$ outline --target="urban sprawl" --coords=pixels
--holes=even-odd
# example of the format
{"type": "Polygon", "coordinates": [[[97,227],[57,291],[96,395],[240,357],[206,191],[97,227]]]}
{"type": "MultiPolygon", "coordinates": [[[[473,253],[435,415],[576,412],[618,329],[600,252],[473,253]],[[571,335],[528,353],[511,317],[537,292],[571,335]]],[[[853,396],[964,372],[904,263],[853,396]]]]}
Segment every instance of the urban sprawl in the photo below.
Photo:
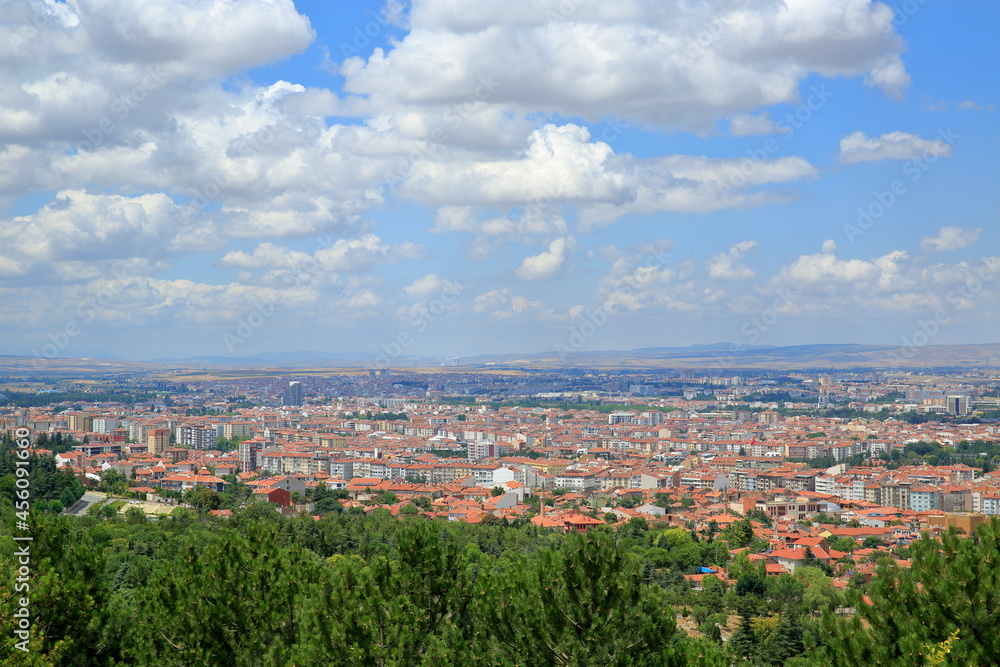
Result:
{"type": "MultiPolygon", "coordinates": [[[[144,398],[130,402],[76,400],[36,407],[19,407],[0,395],[0,431],[28,430],[37,455],[54,456],[57,467],[70,469],[89,491],[108,490],[120,513],[138,507],[152,518],[189,505],[226,517],[221,497],[235,488],[244,489],[240,504],[271,503],[277,513],[319,516],[330,509],[359,513],[380,511],[470,523],[527,522],[552,531],[575,532],[642,519],[650,524],[720,532],[743,517],[752,519],[755,560],[763,560],[770,575],[793,571],[808,560],[832,565],[852,554],[851,567],[837,569],[839,585],[873,570],[876,555],[952,524],[969,533],[989,515],[1000,515],[1000,472],[990,471],[1000,434],[1000,375],[973,371],[921,375],[900,372],[750,373],[714,377],[685,372],[632,373],[521,371],[415,372],[383,369],[317,377],[313,375],[166,381],[137,376],[104,381],[99,390],[89,383],[60,380],[50,392],[131,392],[144,398]]],[[[64,510],[80,514],[96,499],[93,492],[64,510]]],[[[98,506],[107,502],[108,494],[97,494],[98,506]]]]}

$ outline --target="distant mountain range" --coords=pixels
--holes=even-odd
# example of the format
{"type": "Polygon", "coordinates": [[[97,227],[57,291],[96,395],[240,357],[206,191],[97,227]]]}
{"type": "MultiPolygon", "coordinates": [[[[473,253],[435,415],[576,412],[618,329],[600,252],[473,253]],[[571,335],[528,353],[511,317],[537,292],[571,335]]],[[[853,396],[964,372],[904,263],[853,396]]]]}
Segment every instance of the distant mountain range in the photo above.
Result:
{"type": "Polygon", "coordinates": [[[164,363],[168,364],[187,363],[212,364],[252,365],[269,364],[307,364],[337,362],[364,361],[375,357],[374,353],[367,355],[352,353],[332,353],[313,351],[290,351],[288,352],[270,352],[241,357],[213,356],[198,356],[180,359],[174,358],[160,358],[149,360],[148,363],[164,363]]]}
{"type": "MultiPolygon", "coordinates": [[[[954,368],[1000,369],[1000,344],[956,345],[929,345],[921,347],[904,347],[883,345],[833,344],[739,347],[728,342],[680,347],[659,347],[622,351],[571,351],[516,354],[495,354],[446,359],[430,357],[404,356],[392,359],[393,368],[431,368],[445,366],[470,369],[493,368],[555,369],[559,368],[628,369],[689,369],[722,374],[731,370],[766,370],[873,368],[889,369],[954,368]]],[[[371,353],[335,353],[316,351],[287,351],[283,352],[266,352],[242,357],[200,356],[185,358],[159,358],[146,361],[124,361],[109,359],[52,359],[40,360],[27,357],[0,355],[0,371],[70,372],[74,370],[111,371],[118,369],[174,369],[187,367],[266,368],[355,368],[370,365],[379,356],[371,353]]]]}
{"type": "Polygon", "coordinates": [[[766,369],[785,370],[815,368],[880,368],[917,369],[928,367],[1000,368],[1000,344],[923,346],[918,348],[881,345],[832,344],[782,346],[738,346],[728,343],[679,347],[646,348],[629,351],[587,351],[517,355],[484,355],[462,359],[463,365],[485,365],[509,367],[568,367],[608,369],[615,368],[665,368],[714,370],[720,372],[743,369],[766,369]]]}

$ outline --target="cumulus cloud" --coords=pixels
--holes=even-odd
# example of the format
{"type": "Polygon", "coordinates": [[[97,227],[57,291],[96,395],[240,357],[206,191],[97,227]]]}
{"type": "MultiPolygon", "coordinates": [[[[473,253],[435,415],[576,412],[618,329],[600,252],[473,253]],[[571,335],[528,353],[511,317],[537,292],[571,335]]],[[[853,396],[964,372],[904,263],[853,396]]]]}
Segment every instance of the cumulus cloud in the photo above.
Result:
{"type": "Polygon", "coordinates": [[[551,278],[557,274],[566,261],[569,251],[575,246],[575,239],[571,237],[564,237],[553,240],[548,246],[548,250],[539,254],[525,258],[516,271],[517,276],[525,280],[542,280],[551,278]]]}
{"type": "Polygon", "coordinates": [[[812,178],[819,172],[801,157],[782,157],[762,162],[748,158],[725,159],[683,155],[671,155],[641,159],[628,154],[616,155],[607,143],[592,140],[587,129],[571,124],[560,126],[548,124],[531,133],[527,146],[518,157],[497,159],[459,159],[449,155],[416,163],[399,191],[424,203],[442,206],[433,231],[478,231],[482,233],[536,233],[543,229],[562,228],[563,220],[553,207],[560,205],[580,205],[579,220],[585,230],[609,224],[628,213],[679,212],[706,212],[723,209],[748,207],[786,200],[788,195],[760,187],[812,178]],[[524,207],[520,217],[476,221],[469,206],[524,207]]]}
{"type": "Polygon", "coordinates": [[[964,248],[976,243],[981,234],[983,228],[969,229],[953,226],[946,226],[941,228],[936,236],[926,237],[921,241],[921,248],[928,252],[942,252],[964,248]]]}
{"type": "Polygon", "coordinates": [[[640,123],[708,131],[717,118],[751,112],[762,107],[799,101],[798,84],[813,72],[826,76],[865,76],[867,82],[895,96],[910,83],[900,57],[902,42],[892,26],[893,12],[885,5],[862,0],[775,3],[764,0],[749,2],[663,3],[656,0],[629,0],[613,3],[574,3],[569,10],[561,0],[517,0],[488,7],[465,0],[418,0],[412,4],[409,33],[388,52],[377,48],[369,59],[349,58],[342,67],[348,91],[384,103],[435,108],[460,105],[470,98],[490,106],[530,113],[541,108],[594,121],[613,113],[640,123]]]}
{"type": "MultiPolygon", "coordinates": [[[[156,193],[134,196],[95,194],[78,190],[66,190],[57,193],[53,200],[31,215],[16,217],[0,226],[0,278],[33,275],[48,265],[86,259],[89,263],[113,260],[152,259],[189,249],[179,247],[178,241],[189,231],[189,225],[181,214],[182,208],[165,194],[156,193]]],[[[44,271],[47,277],[52,278],[58,272],[44,271]]]]}
{"type": "Polygon", "coordinates": [[[897,160],[907,160],[926,156],[947,157],[951,156],[951,146],[945,141],[924,139],[916,135],[899,131],[883,134],[878,137],[869,137],[862,131],[857,131],[842,138],[840,142],[840,161],[845,164],[892,159],[897,160]]]}
{"type": "Polygon", "coordinates": [[[732,245],[729,250],[712,256],[706,263],[709,277],[713,279],[724,280],[742,280],[751,278],[756,275],[754,271],[748,267],[739,263],[742,258],[752,249],[758,246],[757,241],[743,241],[732,245]]]}

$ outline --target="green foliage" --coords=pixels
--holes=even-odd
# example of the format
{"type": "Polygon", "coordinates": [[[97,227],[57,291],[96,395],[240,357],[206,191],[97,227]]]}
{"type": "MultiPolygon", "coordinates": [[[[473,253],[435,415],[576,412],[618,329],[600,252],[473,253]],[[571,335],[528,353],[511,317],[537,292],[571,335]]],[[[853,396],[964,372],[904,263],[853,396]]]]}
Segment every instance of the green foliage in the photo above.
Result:
{"type": "Polygon", "coordinates": [[[399,503],[399,497],[394,493],[388,491],[384,491],[376,496],[373,500],[373,503],[377,505],[394,505],[399,503]]]}
{"type": "Polygon", "coordinates": [[[110,592],[103,580],[104,558],[89,533],[79,530],[68,517],[48,517],[33,511],[29,518],[31,543],[20,542],[15,546],[29,545],[31,577],[26,583],[29,589],[19,588],[15,577],[21,557],[14,555],[14,541],[5,535],[3,549],[0,553],[0,600],[6,601],[0,611],[0,628],[5,638],[4,652],[10,651],[17,621],[13,616],[15,599],[26,597],[30,600],[31,626],[31,660],[4,664],[71,665],[97,664],[115,651],[107,640],[110,592]]]}
{"type": "Polygon", "coordinates": [[[684,642],[677,632],[673,611],[664,608],[662,593],[642,586],[639,571],[622,551],[615,548],[607,535],[596,533],[584,536],[570,536],[560,551],[544,550],[533,563],[523,557],[510,559],[501,569],[486,573],[480,595],[478,609],[499,640],[501,651],[509,657],[503,664],[566,665],[672,665],[691,664],[695,658],[704,659],[705,655],[689,655],[684,642]]]}
{"type": "Polygon", "coordinates": [[[662,492],[657,492],[654,497],[653,504],[664,509],[670,509],[674,502],[674,501],[670,494],[662,492]]]}
{"type": "Polygon", "coordinates": [[[728,649],[733,656],[739,659],[746,659],[756,654],[758,649],[758,639],[751,623],[751,617],[746,613],[742,613],[741,618],[740,625],[736,632],[734,632],[729,641],[728,645],[728,649]]]}
{"type": "Polygon", "coordinates": [[[754,508],[745,513],[745,518],[748,520],[764,524],[766,526],[772,526],[772,519],[761,509],[754,508]]]}
{"type": "Polygon", "coordinates": [[[993,517],[989,524],[980,525],[974,538],[962,536],[953,531],[942,533],[940,542],[926,536],[911,545],[912,566],[908,569],[892,565],[882,565],[866,592],[872,604],[865,603],[859,591],[849,592],[849,602],[859,610],[857,615],[849,619],[841,619],[828,614],[823,617],[823,628],[829,635],[827,640],[808,654],[815,664],[842,666],[866,664],[892,666],[942,664],[947,665],[1000,665],[1000,635],[997,631],[997,611],[1000,607],[1000,519],[993,517]]]}
{"type": "MultiPolygon", "coordinates": [[[[971,537],[946,534],[942,542],[923,539],[909,547],[912,570],[884,564],[864,590],[875,605],[863,603],[860,589],[842,593],[818,565],[798,567],[795,575],[765,576],[761,564],[741,554],[730,561],[727,541],[631,521],[620,528],[600,527],[585,535],[543,531],[529,524],[472,525],[393,515],[381,508],[363,516],[334,510],[318,521],[309,516],[283,517],[268,503],[255,503],[226,519],[183,508],[150,522],[136,507],[121,515],[108,503],[86,517],[49,517],[32,513],[32,606],[36,614],[31,657],[15,664],[116,666],[128,664],[187,665],[445,665],[454,666],[747,664],[752,665],[999,665],[995,614],[1000,602],[998,521],[971,537]],[[698,591],[682,576],[712,565],[726,566],[736,583],[730,590],[717,576],[705,576],[698,591]],[[690,639],[676,629],[672,607],[693,620],[706,639],[690,639]],[[740,614],[740,629],[724,644],[719,629],[733,612],[740,614]],[[830,611],[849,605],[860,610],[856,618],[834,616],[830,611]],[[823,611],[822,629],[810,615],[823,611]]],[[[15,564],[9,530],[14,520],[9,499],[0,499],[0,601],[13,595],[15,564]]],[[[0,605],[0,631],[12,638],[13,605],[0,605]]],[[[309,493],[314,503],[337,503],[337,492],[319,486],[309,493]]],[[[413,511],[431,501],[425,497],[406,506],[413,511]]],[[[9,656],[0,649],[0,664],[10,664],[9,656]]]]}
{"type": "Polygon", "coordinates": [[[473,599],[470,569],[475,562],[474,552],[461,549],[454,543],[442,543],[438,526],[419,522],[408,525],[399,533],[397,559],[377,557],[369,564],[354,558],[334,558],[328,595],[316,596],[302,605],[302,634],[293,652],[293,663],[307,665],[333,664],[356,665],[422,665],[445,661],[449,664],[462,664],[459,655],[478,660],[472,651],[462,649],[471,640],[475,631],[468,611],[473,599]]]}
{"type": "Polygon", "coordinates": [[[38,407],[67,402],[91,403],[106,402],[132,404],[149,401],[158,395],[152,392],[93,393],[83,392],[65,392],[37,393],[10,391],[3,391],[8,399],[8,405],[15,407],[38,407]]]}
{"type": "Polygon", "coordinates": [[[374,414],[367,412],[363,415],[359,415],[354,418],[359,419],[381,421],[409,421],[407,413],[403,412],[399,413],[385,412],[374,414]]]}
{"type": "Polygon", "coordinates": [[[886,542],[880,538],[874,535],[870,535],[863,541],[862,546],[863,549],[869,549],[881,547],[886,546],[886,542]]]}
{"type": "Polygon", "coordinates": [[[776,666],[785,665],[789,659],[800,655],[804,652],[805,646],[804,640],[805,634],[804,620],[801,611],[790,606],[783,611],[771,636],[766,640],[761,648],[761,656],[767,664],[776,666]]]}
{"type": "Polygon", "coordinates": [[[854,539],[844,536],[835,539],[830,545],[831,549],[843,552],[852,552],[859,547],[857,543],[854,539]]]}
{"type": "Polygon", "coordinates": [[[126,655],[137,664],[182,665],[262,665],[287,664],[297,636],[296,602],[308,591],[326,583],[318,558],[310,557],[298,546],[279,548],[276,530],[254,526],[245,536],[230,530],[220,532],[217,538],[202,546],[191,540],[180,556],[174,559],[169,570],[162,570],[151,584],[149,594],[143,598],[144,611],[132,626],[124,644],[126,655]]]}
{"type": "Polygon", "coordinates": [[[796,568],[794,576],[803,586],[802,601],[806,611],[832,611],[837,608],[845,606],[844,594],[838,589],[833,586],[832,580],[821,568],[804,565],[796,568]]]}
{"type": "Polygon", "coordinates": [[[741,519],[724,528],[720,536],[727,541],[732,549],[736,549],[749,546],[754,538],[753,531],[753,527],[747,519],[741,519]]]}

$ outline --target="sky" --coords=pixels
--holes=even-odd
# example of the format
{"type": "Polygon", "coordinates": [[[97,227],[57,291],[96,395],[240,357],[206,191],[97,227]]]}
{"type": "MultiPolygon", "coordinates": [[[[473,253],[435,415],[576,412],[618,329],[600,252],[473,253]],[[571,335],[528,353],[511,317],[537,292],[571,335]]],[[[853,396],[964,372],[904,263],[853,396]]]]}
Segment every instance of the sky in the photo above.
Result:
{"type": "Polygon", "coordinates": [[[389,0],[385,2],[310,0],[5,0],[0,15],[0,355],[137,359],[232,356],[300,350],[396,357],[648,348],[718,343],[740,346],[833,343],[912,345],[998,342],[1000,279],[998,92],[1000,4],[986,0],[870,2],[862,0],[615,0],[389,0]]]}

